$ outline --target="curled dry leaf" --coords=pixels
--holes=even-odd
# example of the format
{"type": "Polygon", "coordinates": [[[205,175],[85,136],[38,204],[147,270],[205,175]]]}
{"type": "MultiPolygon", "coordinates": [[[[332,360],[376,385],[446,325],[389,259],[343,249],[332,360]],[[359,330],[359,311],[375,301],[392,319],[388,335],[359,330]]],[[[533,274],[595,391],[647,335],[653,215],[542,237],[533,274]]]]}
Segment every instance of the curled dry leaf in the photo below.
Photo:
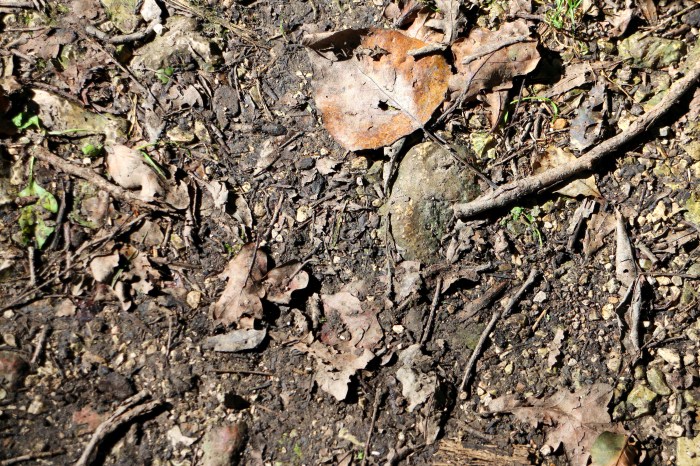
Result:
{"type": "Polygon", "coordinates": [[[89,265],[90,271],[94,279],[98,282],[107,282],[111,277],[113,273],[119,264],[120,257],[118,253],[105,256],[98,256],[91,260],[89,265]]]}
{"type": "MultiPolygon", "coordinates": [[[[549,146],[537,165],[535,167],[535,173],[539,173],[558,166],[569,164],[577,159],[569,150],[554,146],[549,146]]],[[[584,179],[575,179],[556,191],[557,193],[571,197],[576,197],[580,195],[598,198],[602,197],[598,189],[594,175],[584,179]]]]}
{"type": "Polygon", "coordinates": [[[263,315],[263,310],[260,298],[262,291],[258,285],[267,271],[267,256],[264,251],[256,248],[254,243],[248,243],[243,247],[235,258],[231,260],[219,277],[227,280],[226,286],[218,301],[212,305],[212,314],[214,319],[224,325],[236,323],[244,316],[260,319],[263,315]]]}
{"type": "Polygon", "coordinates": [[[153,201],[157,195],[163,195],[163,189],[157,174],[149,167],[141,154],[135,150],[123,145],[116,145],[107,149],[107,156],[106,161],[108,173],[117,184],[126,189],[135,189],[139,190],[138,197],[144,201],[149,202],[153,201]]]}
{"type": "Polygon", "coordinates": [[[266,292],[265,298],[269,301],[278,304],[289,304],[294,291],[306,288],[309,282],[309,277],[308,273],[302,270],[303,265],[296,260],[287,264],[274,268],[267,274],[263,280],[263,286],[266,292]]]}
{"type": "Polygon", "coordinates": [[[576,466],[583,466],[587,464],[592,445],[600,432],[610,428],[610,417],[607,406],[613,396],[613,388],[606,384],[600,383],[585,387],[574,393],[564,389],[559,391],[548,398],[542,399],[529,398],[526,402],[519,401],[515,395],[506,395],[493,400],[488,407],[491,412],[510,412],[523,422],[527,422],[534,427],[541,423],[550,426],[545,442],[555,451],[562,443],[569,459],[569,464],[576,466]]]}
{"type": "Polygon", "coordinates": [[[449,66],[443,57],[434,55],[416,58],[406,54],[410,50],[422,48],[427,43],[406,36],[399,31],[378,29],[360,30],[350,29],[334,33],[305,37],[304,42],[309,48],[309,55],[314,71],[313,83],[315,91],[314,98],[328,131],[341,145],[350,150],[371,149],[388,145],[422,127],[429,119],[434,111],[444,100],[450,74],[449,66]]]}
{"type": "Polygon", "coordinates": [[[497,32],[481,28],[476,28],[471,31],[468,37],[456,40],[452,46],[457,73],[450,81],[450,90],[465,94],[463,100],[468,101],[484,89],[509,88],[513,77],[527,74],[535,69],[540,59],[536,40],[529,37],[530,33],[525,20],[518,20],[513,22],[504,24],[497,32]]]}
{"type": "Polygon", "coordinates": [[[212,307],[212,315],[215,320],[225,325],[240,323],[243,317],[258,319],[263,317],[262,299],[278,304],[287,304],[291,301],[292,293],[305,288],[309,281],[309,274],[301,269],[303,265],[296,261],[274,268],[268,272],[268,256],[263,250],[255,248],[254,242],[244,245],[238,255],[230,261],[220,277],[228,280],[225,288],[219,299],[212,307]]]}

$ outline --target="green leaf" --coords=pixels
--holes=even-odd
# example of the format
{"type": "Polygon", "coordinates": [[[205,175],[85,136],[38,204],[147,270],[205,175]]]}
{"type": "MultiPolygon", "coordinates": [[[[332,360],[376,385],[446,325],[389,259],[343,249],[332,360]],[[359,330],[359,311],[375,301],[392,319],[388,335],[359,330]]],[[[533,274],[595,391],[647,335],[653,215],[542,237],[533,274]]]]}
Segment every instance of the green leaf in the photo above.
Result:
{"type": "Polygon", "coordinates": [[[31,115],[25,112],[21,112],[11,119],[12,123],[21,131],[33,126],[40,131],[41,127],[39,117],[36,115],[31,115]]]}
{"type": "Polygon", "coordinates": [[[636,444],[626,435],[605,431],[598,436],[591,448],[591,452],[592,466],[631,466],[635,464],[637,455],[636,444]]]}
{"type": "Polygon", "coordinates": [[[47,240],[50,236],[56,229],[52,226],[47,225],[41,217],[37,217],[37,221],[34,230],[34,235],[36,242],[37,248],[42,249],[47,240]]]}
{"type": "Polygon", "coordinates": [[[84,155],[91,158],[96,157],[100,155],[103,149],[103,147],[104,146],[100,145],[87,144],[83,146],[81,150],[84,155]]]}

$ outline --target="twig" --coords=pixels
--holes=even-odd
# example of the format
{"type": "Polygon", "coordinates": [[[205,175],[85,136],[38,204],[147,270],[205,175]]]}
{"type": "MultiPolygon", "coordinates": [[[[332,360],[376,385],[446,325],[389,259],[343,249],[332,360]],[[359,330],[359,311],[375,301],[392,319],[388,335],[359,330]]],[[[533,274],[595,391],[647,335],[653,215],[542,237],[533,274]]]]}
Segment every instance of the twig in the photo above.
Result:
{"type": "Polygon", "coordinates": [[[470,63],[487,55],[492,54],[497,51],[503,48],[522,42],[530,41],[534,42],[535,40],[528,36],[520,36],[511,38],[498,43],[487,45],[480,48],[473,54],[463,58],[462,63],[464,65],[470,64],[470,63]]]}
{"type": "Polygon", "coordinates": [[[51,328],[49,324],[43,326],[39,334],[34,352],[30,362],[32,366],[36,364],[39,360],[42,352],[45,346],[48,334],[51,328]]]}
{"type": "Polygon", "coordinates": [[[64,183],[61,198],[59,209],[56,219],[56,223],[54,236],[51,243],[51,249],[56,249],[58,245],[60,237],[60,232],[62,229],[63,223],[65,219],[67,210],[67,202],[69,198],[69,194],[72,190],[72,182],[69,178],[68,181],[64,183]]]}
{"type": "Polygon", "coordinates": [[[36,251],[34,247],[30,245],[27,250],[28,254],[28,261],[30,277],[30,284],[32,287],[36,287],[37,281],[35,261],[36,257],[36,251]]]}
{"type": "Polygon", "coordinates": [[[98,188],[108,193],[114,198],[133,203],[146,210],[164,210],[168,211],[173,210],[168,206],[162,203],[154,204],[149,204],[141,199],[133,193],[119,186],[112,184],[93,171],[87,168],[77,166],[62,158],[55,155],[46,149],[40,146],[34,146],[32,153],[37,159],[44,161],[70,175],[76,176],[89,182],[98,188]]]}
{"type": "Polygon", "coordinates": [[[3,460],[0,461],[0,466],[8,466],[16,464],[27,461],[55,456],[60,455],[65,453],[65,450],[61,449],[51,451],[31,453],[3,460]]]}
{"type": "Polygon", "coordinates": [[[465,321],[470,318],[483,309],[490,305],[503,294],[507,286],[507,282],[502,281],[490,288],[481,296],[471,301],[460,311],[456,314],[456,318],[460,321],[465,321]]]}
{"type": "Polygon", "coordinates": [[[215,369],[214,372],[218,374],[232,374],[255,375],[271,377],[275,375],[269,372],[257,371],[252,370],[236,369],[215,369]]]}
{"type": "Polygon", "coordinates": [[[150,395],[143,390],[127,400],[106,420],[98,426],[75,466],[87,466],[93,453],[104,438],[122,425],[130,422],[134,419],[153,410],[162,404],[162,400],[156,400],[137,406],[150,395]]]}
{"type": "Polygon", "coordinates": [[[429,317],[423,332],[423,334],[419,344],[423,345],[426,343],[431,333],[431,330],[437,309],[441,292],[443,280],[442,277],[438,277],[435,286],[435,291],[431,305],[429,317]]]}
{"type": "Polygon", "coordinates": [[[688,71],[685,77],[675,83],[659,104],[632,124],[628,129],[610,138],[573,162],[549,169],[539,174],[527,177],[508,183],[473,201],[466,203],[458,203],[453,206],[455,214],[458,218],[465,219],[492,209],[504,207],[525,196],[549,189],[568,179],[592,170],[596,164],[607,156],[617,154],[622,146],[645,133],[658,119],[669,111],[680,97],[695,86],[700,78],[700,59],[688,71]]]}
{"type": "Polygon", "coordinates": [[[532,269],[526,280],[519,289],[512,297],[508,303],[505,309],[494,312],[490,321],[482,333],[478,342],[467,364],[463,378],[460,387],[460,391],[464,391],[469,382],[477,359],[481,352],[486,341],[499,319],[508,315],[513,309],[526,291],[534,282],[539,274],[538,269],[532,269]]]}
{"type": "Polygon", "coordinates": [[[381,399],[385,393],[382,389],[380,392],[380,386],[378,386],[375,391],[375,395],[374,399],[372,416],[366,442],[364,446],[363,455],[361,466],[365,466],[370,452],[369,453],[371,442],[371,440],[377,417],[378,417],[378,410],[381,399]]]}
{"type": "Polygon", "coordinates": [[[110,36],[107,34],[91,25],[86,26],[85,31],[86,33],[111,44],[119,45],[143,40],[153,33],[155,26],[161,24],[160,18],[157,18],[150,23],[143,31],[137,31],[132,33],[120,35],[110,36]]]}

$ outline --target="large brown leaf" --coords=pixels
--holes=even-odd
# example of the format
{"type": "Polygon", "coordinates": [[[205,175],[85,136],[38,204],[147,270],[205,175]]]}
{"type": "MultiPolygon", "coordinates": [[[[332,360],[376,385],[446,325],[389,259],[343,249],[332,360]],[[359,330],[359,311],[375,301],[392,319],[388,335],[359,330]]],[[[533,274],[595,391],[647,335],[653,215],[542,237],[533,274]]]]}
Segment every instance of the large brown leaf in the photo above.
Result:
{"type": "Polygon", "coordinates": [[[570,464],[576,466],[586,466],[590,453],[590,449],[598,434],[611,428],[607,406],[613,396],[613,388],[607,384],[599,383],[587,387],[583,387],[573,394],[564,389],[559,391],[548,398],[542,399],[529,398],[526,402],[519,401],[515,395],[506,395],[492,401],[488,407],[491,412],[510,412],[522,421],[530,424],[534,427],[541,423],[550,426],[545,442],[555,451],[562,442],[570,464]]]}
{"type": "Polygon", "coordinates": [[[334,33],[307,37],[303,41],[309,48],[309,54],[314,70],[315,101],[328,131],[341,145],[350,150],[370,149],[385,146],[422,127],[429,119],[434,111],[444,100],[451,71],[444,58],[436,55],[415,58],[407,54],[408,51],[424,47],[426,43],[406,36],[399,31],[379,29],[361,30],[350,29],[334,33]]]}
{"type": "Polygon", "coordinates": [[[450,82],[450,90],[465,93],[464,100],[469,100],[485,89],[509,88],[513,77],[526,74],[534,70],[539,61],[540,57],[536,47],[536,40],[529,37],[529,29],[523,19],[504,24],[497,32],[481,28],[475,28],[470,32],[468,37],[456,40],[452,46],[457,73],[450,82]]]}

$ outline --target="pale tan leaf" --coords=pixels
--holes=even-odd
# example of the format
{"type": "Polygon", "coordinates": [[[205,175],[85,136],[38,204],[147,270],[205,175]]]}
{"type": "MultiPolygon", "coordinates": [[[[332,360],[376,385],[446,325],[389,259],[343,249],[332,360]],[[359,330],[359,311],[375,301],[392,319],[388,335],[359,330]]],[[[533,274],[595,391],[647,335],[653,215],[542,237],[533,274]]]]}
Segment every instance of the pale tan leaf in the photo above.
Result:
{"type": "Polygon", "coordinates": [[[153,201],[157,195],[163,195],[163,189],[160,183],[158,176],[152,168],[148,166],[142,155],[137,151],[123,145],[116,145],[107,149],[106,165],[108,173],[117,184],[126,189],[137,189],[139,198],[147,202],[153,201]]]}
{"type": "Polygon", "coordinates": [[[322,330],[322,341],[328,345],[351,351],[357,348],[368,349],[373,349],[383,337],[383,331],[377,319],[377,311],[367,302],[362,302],[354,295],[346,291],[342,291],[332,295],[322,295],[321,299],[323,304],[324,312],[328,319],[322,330]],[[351,335],[350,341],[341,339],[340,335],[346,329],[351,335]]]}

